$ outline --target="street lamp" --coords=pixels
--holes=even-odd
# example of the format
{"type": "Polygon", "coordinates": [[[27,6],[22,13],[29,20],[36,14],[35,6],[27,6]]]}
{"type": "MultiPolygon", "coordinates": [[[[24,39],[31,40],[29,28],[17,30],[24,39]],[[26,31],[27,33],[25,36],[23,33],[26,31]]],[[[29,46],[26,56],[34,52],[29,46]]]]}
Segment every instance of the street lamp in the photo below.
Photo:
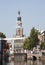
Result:
{"type": "Polygon", "coordinates": [[[0,64],[3,65],[3,41],[0,37],[0,64]]]}

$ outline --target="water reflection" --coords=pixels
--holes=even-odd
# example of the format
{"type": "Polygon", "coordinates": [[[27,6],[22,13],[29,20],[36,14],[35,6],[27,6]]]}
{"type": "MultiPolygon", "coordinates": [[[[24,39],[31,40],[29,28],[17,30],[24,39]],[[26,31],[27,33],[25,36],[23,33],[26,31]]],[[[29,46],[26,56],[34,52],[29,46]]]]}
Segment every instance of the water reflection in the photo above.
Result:
{"type": "Polygon", "coordinates": [[[16,62],[12,61],[4,64],[2,65],[45,65],[45,61],[41,61],[37,60],[35,61],[29,60],[26,62],[16,62]]]}

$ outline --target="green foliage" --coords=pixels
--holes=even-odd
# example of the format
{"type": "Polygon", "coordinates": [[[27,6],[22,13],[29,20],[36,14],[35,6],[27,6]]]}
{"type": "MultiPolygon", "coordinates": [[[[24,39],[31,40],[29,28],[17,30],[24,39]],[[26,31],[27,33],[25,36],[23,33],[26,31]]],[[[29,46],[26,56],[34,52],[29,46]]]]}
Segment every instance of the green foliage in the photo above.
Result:
{"type": "Polygon", "coordinates": [[[25,39],[23,46],[24,49],[34,49],[32,48],[37,46],[39,42],[38,36],[38,32],[34,27],[31,29],[30,36],[29,37],[25,39]]]}
{"type": "Polygon", "coordinates": [[[38,31],[33,27],[31,30],[30,35],[30,39],[31,43],[30,41],[31,47],[32,48],[37,46],[39,42],[38,35],[38,31]]]}
{"type": "Polygon", "coordinates": [[[42,42],[40,46],[40,49],[45,49],[45,42],[42,42]]]}
{"type": "MultiPolygon", "coordinates": [[[[6,38],[5,34],[1,32],[0,33],[0,38],[6,38]]],[[[6,44],[6,40],[3,40],[3,48],[5,48],[6,44]]]]}
{"type": "Polygon", "coordinates": [[[5,33],[4,35],[1,31],[0,34],[1,39],[2,38],[6,38],[5,33]]]}
{"type": "Polygon", "coordinates": [[[30,39],[28,38],[26,38],[22,47],[25,49],[30,49],[30,39]]]}

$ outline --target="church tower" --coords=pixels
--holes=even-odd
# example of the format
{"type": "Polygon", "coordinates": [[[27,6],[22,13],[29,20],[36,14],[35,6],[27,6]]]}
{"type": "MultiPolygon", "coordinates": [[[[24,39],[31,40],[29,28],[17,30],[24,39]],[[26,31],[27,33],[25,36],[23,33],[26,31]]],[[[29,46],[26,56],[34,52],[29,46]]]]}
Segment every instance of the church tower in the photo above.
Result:
{"type": "Polygon", "coordinates": [[[16,52],[21,52],[23,43],[25,39],[25,35],[24,37],[23,32],[22,22],[20,14],[20,11],[18,11],[18,13],[16,25],[16,34],[14,38],[15,39],[11,41],[14,41],[12,43],[12,47],[15,51],[16,52]]]}
{"type": "Polygon", "coordinates": [[[22,22],[20,14],[20,11],[18,11],[17,23],[15,24],[17,24],[16,27],[17,25],[16,30],[16,37],[23,37],[23,33],[22,22]]]}

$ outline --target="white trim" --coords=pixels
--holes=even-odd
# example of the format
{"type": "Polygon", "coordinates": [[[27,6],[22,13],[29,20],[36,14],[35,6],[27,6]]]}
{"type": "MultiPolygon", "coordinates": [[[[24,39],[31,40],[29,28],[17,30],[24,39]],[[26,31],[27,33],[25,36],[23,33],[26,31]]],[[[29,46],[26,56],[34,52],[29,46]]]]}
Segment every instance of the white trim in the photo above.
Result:
{"type": "Polygon", "coordinates": [[[0,40],[14,40],[21,39],[25,39],[25,37],[21,37],[19,38],[0,38],[0,40]]]}

